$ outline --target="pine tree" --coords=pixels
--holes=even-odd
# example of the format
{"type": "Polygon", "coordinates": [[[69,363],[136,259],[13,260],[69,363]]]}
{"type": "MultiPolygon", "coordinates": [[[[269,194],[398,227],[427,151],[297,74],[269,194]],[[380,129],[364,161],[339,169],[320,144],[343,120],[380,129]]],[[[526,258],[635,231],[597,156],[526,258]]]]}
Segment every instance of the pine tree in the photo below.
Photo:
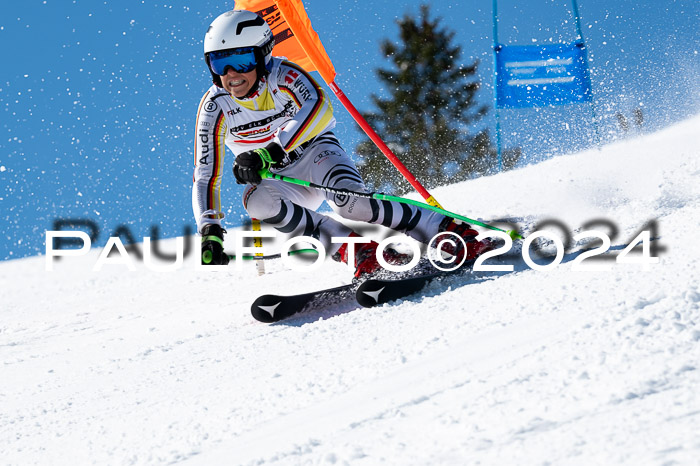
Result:
{"type": "MultiPolygon", "coordinates": [[[[480,86],[476,77],[478,59],[468,66],[460,65],[461,47],[452,43],[455,33],[440,26],[440,19],[430,19],[429,5],[422,4],[419,19],[407,15],[398,21],[400,33],[400,46],[384,39],[379,46],[382,54],[393,63],[392,69],[377,69],[378,76],[390,98],[383,98],[375,94],[370,95],[377,110],[362,114],[391,149],[424,186],[431,187],[465,179],[488,171],[495,163],[496,157],[487,130],[471,136],[467,129],[484,115],[489,107],[475,103],[475,95],[480,86]]],[[[374,189],[389,189],[400,193],[412,189],[408,183],[368,138],[357,146],[356,151],[362,157],[359,166],[363,176],[374,189]]]]}

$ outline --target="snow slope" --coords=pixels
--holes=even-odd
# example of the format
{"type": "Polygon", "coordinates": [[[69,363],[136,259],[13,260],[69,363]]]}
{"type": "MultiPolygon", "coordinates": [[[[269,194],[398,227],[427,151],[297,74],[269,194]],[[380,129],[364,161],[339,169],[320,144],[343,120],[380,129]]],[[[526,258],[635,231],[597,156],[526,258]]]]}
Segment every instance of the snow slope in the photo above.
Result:
{"type": "Polygon", "coordinates": [[[281,262],[266,262],[268,273],[260,278],[248,262],[241,271],[202,273],[189,264],[176,272],[154,272],[139,264],[133,273],[115,264],[91,273],[100,251],[58,261],[53,272],[46,272],[43,256],[0,263],[1,296],[0,333],[0,458],[6,464],[359,464],[700,464],[700,294],[697,261],[700,255],[696,232],[700,219],[700,118],[694,118],[658,133],[495,176],[438,189],[434,196],[451,210],[488,219],[505,217],[554,218],[579,231],[591,219],[608,219],[620,230],[612,244],[627,243],[648,220],[657,218],[661,261],[646,272],[640,265],[611,263],[608,272],[572,272],[570,258],[550,271],[535,271],[512,258],[516,272],[433,284],[420,296],[372,309],[359,309],[348,303],[273,325],[258,324],[249,314],[249,303],[265,291],[304,291],[349,281],[347,269],[328,262],[319,273],[292,272],[281,262]]]}

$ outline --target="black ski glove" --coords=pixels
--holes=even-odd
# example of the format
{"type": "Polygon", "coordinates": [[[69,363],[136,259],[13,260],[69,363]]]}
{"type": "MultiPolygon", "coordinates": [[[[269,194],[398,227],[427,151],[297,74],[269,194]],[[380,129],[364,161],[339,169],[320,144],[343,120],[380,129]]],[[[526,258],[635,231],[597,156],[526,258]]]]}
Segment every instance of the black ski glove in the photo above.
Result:
{"type": "Polygon", "coordinates": [[[223,249],[223,237],[225,232],[220,225],[214,224],[206,224],[202,229],[201,261],[203,265],[226,265],[230,262],[228,256],[223,249]]]}
{"type": "Polygon", "coordinates": [[[235,177],[238,184],[250,184],[254,185],[259,184],[262,180],[258,172],[263,169],[268,169],[273,165],[282,162],[285,156],[285,152],[279,144],[272,142],[264,148],[243,152],[237,156],[234,164],[233,171],[235,177]]]}

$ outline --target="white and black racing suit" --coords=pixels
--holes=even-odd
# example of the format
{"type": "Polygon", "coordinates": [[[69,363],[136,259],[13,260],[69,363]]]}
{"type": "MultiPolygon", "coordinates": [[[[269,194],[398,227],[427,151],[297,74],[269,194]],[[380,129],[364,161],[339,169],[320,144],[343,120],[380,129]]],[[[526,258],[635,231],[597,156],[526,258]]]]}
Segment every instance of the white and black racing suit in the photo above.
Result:
{"type": "MultiPolygon", "coordinates": [[[[199,232],[208,223],[220,224],[223,217],[220,190],[224,167],[225,145],[235,154],[265,146],[274,141],[280,145],[287,154],[283,162],[274,166],[273,172],[323,185],[362,192],[367,190],[353,162],[331,131],[335,125],[332,106],[328,96],[308,73],[298,66],[281,58],[274,57],[270,74],[262,80],[256,92],[250,98],[240,99],[233,97],[222,88],[214,85],[203,95],[197,114],[192,204],[199,232]]],[[[334,253],[341,245],[330,241],[331,237],[348,236],[352,230],[330,217],[316,212],[324,200],[343,218],[382,225],[404,233],[424,243],[438,232],[439,224],[446,217],[432,211],[400,203],[332,194],[276,180],[266,179],[256,186],[246,186],[243,196],[243,205],[252,218],[257,218],[291,236],[313,236],[319,239],[329,253],[334,253]]]]}

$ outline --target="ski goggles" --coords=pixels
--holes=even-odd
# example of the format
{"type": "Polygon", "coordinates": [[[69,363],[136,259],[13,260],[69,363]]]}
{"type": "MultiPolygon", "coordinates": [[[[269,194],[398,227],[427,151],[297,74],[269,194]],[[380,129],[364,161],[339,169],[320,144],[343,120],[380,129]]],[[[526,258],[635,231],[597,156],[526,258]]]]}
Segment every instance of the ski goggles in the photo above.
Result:
{"type": "Polygon", "coordinates": [[[254,47],[245,47],[241,48],[209,52],[209,63],[213,72],[221,76],[225,75],[228,67],[239,73],[246,73],[255,69],[257,64],[254,47]]]}

